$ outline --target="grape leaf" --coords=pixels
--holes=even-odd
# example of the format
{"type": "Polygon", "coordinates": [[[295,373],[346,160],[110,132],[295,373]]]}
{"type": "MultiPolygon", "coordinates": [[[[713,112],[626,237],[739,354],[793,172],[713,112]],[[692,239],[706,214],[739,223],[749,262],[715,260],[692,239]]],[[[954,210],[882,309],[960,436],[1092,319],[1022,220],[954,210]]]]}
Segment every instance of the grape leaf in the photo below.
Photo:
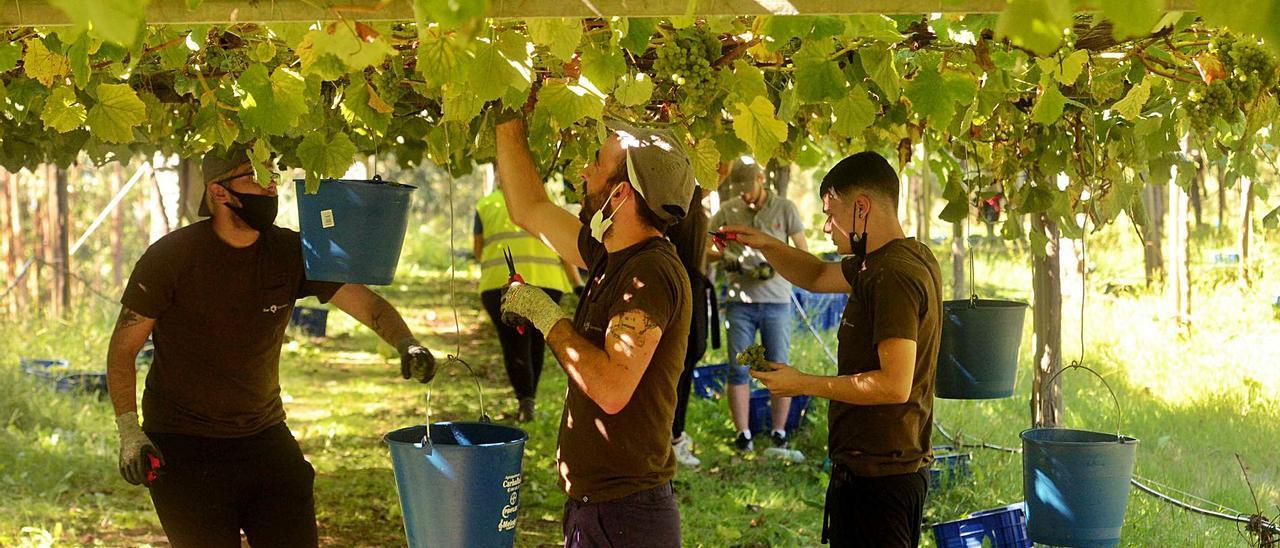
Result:
{"type": "Polygon", "coordinates": [[[199,110],[194,121],[196,133],[195,139],[209,148],[216,146],[226,149],[231,147],[239,133],[239,127],[234,121],[223,115],[215,105],[207,105],[199,110]]]}
{"type": "Polygon", "coordinates": [[[906,86],[904,93],[911,102],[913,111],[932,123],[944,127],[949,124],[954,117],[957,103],[970,101],[976,92],[976,85],[959,73],[949,72],[945,78],[938,71],[935,63],[925,63],[919,70],[916,75],[906,86]]]}
{"type": "Polygon", "coordinates": [[[1100,5],[1103,16],[1113,23],[1112,34],[1115,39],[1122,40],[1130,37],[1143,36],[1150,34],[1163,15],[1166,7],[1166,2],[1162,0],[1101,0],[1100,5]]]}
{"type": "Polygon", "coordinates": [[[538,102],[535,108],[535,117],[540,113],[548,117],[560,128],[566,128],[584,118],[600,118],[603,112],[604,102],[603,98],[595,95],[585,88],[581,86],[560,81],[547,81],[538,94],[538,102]]]}
{"type": "Polygon", "coordinates": [[[268,78],[266,66],[255,63],[242,73],[237,83],[243,93],[240,98],[241,108],[239,118],[245,129],[257,129],[267,135],[282,135],[297,124],[300,116],[308,110],[305,81],[297,74],[283,67],[277,68],[268,78]]]}
{"type": "Polygon", "coordinates": [[[86,121],[93,135],[104,142],[111,143],[126,143],[134,140],[133,129],[143,122],[146,118],[145,106],[131,87],[126,84],[100,84],[96,87],[97,103],[88,110],[86,121]]]}
{"type": "Polygon", "coordinates": [[[369,67],[383,65],[387,56],[396,56],[396,52],[386,40],[375,34],[363,38],[356,33],[353,26],[338,21],[327,25],[324,29],[314,30],[306,34],[295,50],[301,65],[301,74],[306,75],[317,74],[324,80],[333,80],[348,72],[361,71],[369,67]],[[340,65],[335,66],[333,59],[337,60],[340,65]]]}
{"type": "Polygon", "coordinates": [[[873,102],[868,93],[862,86],[855,86],[845,97],[833,104],[832,108],[835,120],[830,129],[837,135],[847,138],[851,138],[861,135],[863,131],[874,122],[879,110],[879,105],[873,102]]]}
{"type": "Polygon", "coordinates": [[[750,104],[739,102],[733,104],[733,129],[738,138],[748,144],[756,161],[763,164],[771,158],[778,145],[786,140],[788,124],[775,116],[773,104],[763,96],[756,96],[750,104]]]}
{"type": "Polygon", "coordinates": [[[613,97],[621,105],[631,107],[647,104],[651,98],[655,88],[654,80],[645,73],[641,72],[634,75],[624,75],[618,78],[613,97]]]}
{"type": "Polygon", "coordinates": [[[427,82],[435,87],[454,79],[459,72],[459,63],[465,56],[465,48],[456,41],[453,34],[442,34],[437,27],[423,28],[420,24],[419,33],[419,45],[417,49],[417,70],[427,82]]]}
{"type": "Polygon", "coordinates": [[[900,42],[904,37],[897,29],[897,23],[892,19],[884,15],[855,15],[847,18],[847,22],[843,37],[849,40],[860,39],[873,39],[888,43],[900,42]]]}
{"type": "Polygon", "coordinates": [[[471,90],[482,102],[499,98],[510,88],[528,88],[528,81],[504,56],[496,44],[488,42],[474,42],[472,48],[475,53],[475,58],[469,61],[466,66],[471,90]]]}
{"type": "Polygon", "coordinates": [[[885,99],[891,104],[897,101],[901,93],[900,84],[900,77],[896,67],[892,51],[886,46],[872,46],[859,50],[859,56],[865,72],[885,95],[885,99]]]}
{"type": "Polygon", "coordinates": [[[68,60],[75,86],[80,89],[84,89],[88,84],[91,73],[91,67],[89,59],[89,55],[90,40],[87,34],[82,34],[67,50],[68,60]]]}
{"type": "Polygon", "coordinates": [[[448,29],[458,28],[483,17],[488,7],[489,0],[414,0],[413,5],[418,26],[423,28],[426,21],[437,21],[442,26],[448,29]]]}
{"type": "Polygon", "coordinates": [[[1040,55],[1048,55],[1058,48],[1063,38],[1064,30],[1070,27],[1072,22],[1072,3],[1053,0],[1009,0],[996,25],[996,37],[1000,39],[1008,38],[1015,44],[1031,50],[1040,55]]]}
{"type": "Polygon", "coordinates": [[[22,42],[11,41],[6,43],[0,44],[0,72],[7,72],[17,67],[17,62],[23,57],[23,46],[22,42]]]}
{"type": "Polygon", "coordinates": [[[1138,118],[1150,95],[1152,82],[1152,77],[1147,77],[1138,85],[1132,87],[1126,95],[1112,106],[1122,117],[1131,122],[1138,118]]]}
{"type": "Polygon", "coordinates": [[[658,28],[659,20],[655,18],[629,18],[627,21],[627,30],[624,37],[619,41],[619,45],[630,52],[635,55],[641,55],[648,49],[648,45],[654,32],[658,28]]]}
{"type": "Polygon", "coordinates": [[[612,48],[603,48],[592,45],[583,49],[581,60],[581,75],[595,85],[597,89],[605,93],[612,91],[620,76],[625,75],[628,70],[627,64],[620,52],[612,48]]]}
{"type": "Polygon", "coordinates": [[[356,151],[356,147],[345,133],[340,132],[330,135],[319,132],[311,132],[297,145],[297,154],[304,170],[315,173],[321,177],[330,178],[335,178],[343,176],[352,164],[356,151]]]}
{"type": "Polygon", "coordinates": [[[1048,126],[1056,122],[1062,115],[1066,102],[1066,98],[1061,92],[1057,84],[1049,80],[1045,85],[1043,90],[1032,111],[1032,120],[1037,123],[1048,126]]]}
{"type": "Polygon", "coordinates": [[[721,157],[714,141],[708,138],[698,140],[697,144],[691,151],[691,159],[697,183],[704,189],[713,190],[719,186],[719,166],[721,157]]]}
{"type": "Polygon", "coordinates": [[[451,84],[445,93],[442,107],[445,121],[469,122],[479,114],[484,104],[477,96],[469,91],[465,86],[457,84],[451,84]]]}
{"type": "Polygon", "coordinates": [[[41,116],[45,127],[64,133],[80,128],[86,120],[87,112],[84,106],[79,103],[73,88],[62,86],[54,89],[46,101],[41,116]]]}
{"type": "Polygon", "coordinates": [[[373,107],[372,102],[382,103],[380,99],[361,73],[354,73],[344,92],[342,107],[345,113],[349,113],[353,119],[359,121],[379,135],[385,135],[391,121],[390,113],[382,111],[373,107]]]}
{"type": "Polygon", "coordinates": [[[268,140],[264,138],[259,138],[254,142],[252,147],[248,151],[249,158],[253,169],[256,182],[261,186],[266,188],[276,175],[275,159],[268,140]]]}
{"type": "Polygon", "coordinates": [[[82,0],[49,0],[49,4],[59,9],[67,16],[75,32],[82,32],[87,29],[94,35],[126,47],[133,47],[144,24],[148,0],[96,0],[87,2],[82,0]]]}
{"type": "Polygon", "coordinates": [[[834,37],[844,32],[845,28],[845,21],[839,18],[811,16],[762,16],[760,23],[760,34],[766,38],[764,45],[770,51],[777,51],[793,38],[801,38],[805,40],[815,40],[834,37]]]}
{"type": "Polygon", "coordinates": [[[1064,85],[1070,86],[1078,79],[1083,70],[1085,64],[1089,58],[1089,52],[1085,50],[1076,50],[1065,58],[1058,65],[1053,76],[1064,85]]]}
{"type": "Polygon", "coordinates": [[[570,60],[577,49],[583,33],[581,19],[555,18],[527,20],[528,36],[537,45],[545,47],[556,57],[564,61],[570,60]]]}
{"type": "Polygon", "coordinates": [[[838,65],[828,60],[833,44],[832,40],[825,38],[806,39],[801,47],[792,58],[795,67],[794,71],[797,93],[800,100],[807,103],[816,103],[831,99],[836,99],[844,95],[846,87],[845,78],[838,65]]]}
{"type": "Polygon", "coordinates": [[[737,102],[750,103],[756,96],[764,96],[767,92],[763,71],[749,62],[735,62],[733,71],[725,74],[723,85],[729,91],[725,100],[728,105],[737,102]]]}
{"type": "Polygon", "coordinates": [[[26,41],[26,51],[23,57],[24,70],[28,76],[38,81],[46,87],[52,87],[55,81],[69,74],[70,68],[68,59],[61,54],[52,52],[47,48],[43,40],[34,38],[26,41]]]}

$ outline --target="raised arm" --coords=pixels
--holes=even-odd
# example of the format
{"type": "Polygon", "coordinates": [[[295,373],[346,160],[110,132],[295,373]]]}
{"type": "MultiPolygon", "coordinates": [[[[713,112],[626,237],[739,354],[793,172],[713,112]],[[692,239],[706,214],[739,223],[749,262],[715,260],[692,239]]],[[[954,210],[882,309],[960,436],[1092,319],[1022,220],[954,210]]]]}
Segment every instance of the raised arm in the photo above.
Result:
{"type": "Polygon", "coordinates": [[[795,285],[812,292],[825,293],[848,293],[852,288],[844,277],[839,263],[824,261],[803,250],[788,245],[751,227],[731,225],[719,229],[725,232],[733,234],[739,243],[759,250],[776,272],[795,285]]]}
{"type": "Polygon", "coordinates": [[[578,249],[577,240],[582,224],[575,216],[552,202],[548,197],[529,150],[525,121],[517,118],[500,124],[496,128],[497,169],[508,211],[513,221],[519,226],[540,239],[572,265],[585,268],[585,263],[578,249]]]}

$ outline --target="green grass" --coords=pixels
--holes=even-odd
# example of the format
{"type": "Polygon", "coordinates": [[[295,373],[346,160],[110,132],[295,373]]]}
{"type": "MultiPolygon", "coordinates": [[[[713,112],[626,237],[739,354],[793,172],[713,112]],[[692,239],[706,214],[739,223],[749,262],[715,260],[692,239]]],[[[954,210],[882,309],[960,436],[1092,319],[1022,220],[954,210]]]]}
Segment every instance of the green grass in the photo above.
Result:
{"type": "MultiPolygon", "coordinates": [[[[1124,432],[1140,439],[1136,474],[1249,513],[1255,509],[1234,457],[1241,455],[1267,515],[1280,513],[1280,322],[1273,320],[1269,302],[1280,292],[1280,278],[1273,274],[1242,291],[1227,270],[1211,266],[1212,245],[1197,250],[1196,329],[1186,337],[1161,315],[1160,297],[1145,293],[1116,297],[1100,292],[1108,281],[1141,282],[1141,257],[1133,252],[1132,232],[1118,227],[1092,239],[1086,363],[1103,373],[1121,401],[1124,432]]],[[[66,323],[18,318],[0,324],[0,484],[0,545],[84,544],[133,545],[164,542],[146,492],[123,483],[115,471],[116,441],[108,402],[56,394],[16,371],[18,355],[60,356],[87,367],[100,369],[115,304],[89,301],[66,323]]],[[[444,370],[429,389],[399,379],[393,351],[345,315],[331,314],[328,340],[291,339],[282,354],[282,382],[290,426],[317,470],[316,495],[322,540],[336,546],[385,546],[403,543],[400,511],[383,432],[428,420],[472,420],[481,413],[475,387],[464,370],[444,370]]],[[[676,478],[686,546],[816,546],[826,479],[821,467],[825,448],[825,403],[814,405],[810,425],[797,436],[796,444],[810,459],[792,465],[766,459],[760,454],[738,456],[729,445],[731,429],[724,401],[692,399],[688,426],[704,464],[697,470],[681,469],[676,478]]],[[[382,290],[438,354],[458,351],[478,372],[488,413],[501,421],[511,421],[515,409],[493,334],[470,281],[460,280],[456,288],[462,337],[455,337],[447,278],[435,268],[402,267],[398,284],[382,290]]],[[[566,376],[549,360],[525,454],[526,479],[518,541],[519,546],[558,546],[563,495],[556,484],[553,453],[566,376]]],[[[936,401],[936,419],[953,433],[1016,448],[1029,419],[1031,324],[1027,316],[1017,397],[992,401],[936,401]]],[[[1177,510],[1135,491],[1130,500],[1123,543],[1132,546],[1247,546],[1234,525],[1177,510]]],[[[925,519],[932,523],[1021,500],[1021,456],[973,449],[973,477],[930,496],[925,519]]],[[[1075,371],[1063,376],[1067,426],[1106,431],[1115,427],[1115,409],[1101,383],[1075,371]]],[[[977,260],[981,295],[1029,299],[1029,262],[1000,248],[985,248],[977,260]]],[[[799,333],[793,344],[793,363],[812,371],[831,371],[813,337],[799,333]]],[[[1067,361],[1078,357],[1079,300],[1069,291],[1064,301],[1064,341],[1067,361]]],[[[410,248],[436,266],[448,261],[447,252],[414,238],[410,248]]],[[[1276,272],[1274,243],[1259,271],[1276,272]]],[[[722,359],[723,349],[706,359],[722,359]]]]}

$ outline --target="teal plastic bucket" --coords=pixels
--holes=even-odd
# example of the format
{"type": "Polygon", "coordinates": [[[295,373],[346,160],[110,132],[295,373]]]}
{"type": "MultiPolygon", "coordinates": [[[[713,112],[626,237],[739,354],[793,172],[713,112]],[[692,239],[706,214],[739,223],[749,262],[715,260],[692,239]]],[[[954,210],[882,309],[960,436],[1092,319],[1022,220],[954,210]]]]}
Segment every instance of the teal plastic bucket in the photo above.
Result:
{"type": "Polygon", "coordinates": [[[522,459],[527,433],[517,428],[484,422],[439,422],[428,427],[421,425],[396,430],[385,435],[384,440],[389,446],[409,547],[501,547],[514,545],[522,482],[522,459]]]}
{"type": "Polygon", "coordinates": [[[1012,301],[968,299],[944,301],[944,315],[938,355],[935,390],[936,397],[947,399],[992,399],[1012,397],[1016,385],[1018,360],[1027,303],[1012,301]]]}
{"type": "Polygon", "coordinates": [[[1020,433],[1023,444],[1024,484],[1029,538],[1036,543],[1063,546],[1114,546],[1119,542],[1128,500],[1138,440],[1130,437],[1071,429],[1035,428],[1020,433]]]}
{"type": "Polygon", "coordinates": [[[405,235],[411,194],[416,187],[392,182],[385,182],[376,177],[372,180],[323,180],[316,194],[305,193],[305,180],[296,180],[299,222],[305,270],[309,280],[378,285],[389,285],[394,277],[405,235]]]}

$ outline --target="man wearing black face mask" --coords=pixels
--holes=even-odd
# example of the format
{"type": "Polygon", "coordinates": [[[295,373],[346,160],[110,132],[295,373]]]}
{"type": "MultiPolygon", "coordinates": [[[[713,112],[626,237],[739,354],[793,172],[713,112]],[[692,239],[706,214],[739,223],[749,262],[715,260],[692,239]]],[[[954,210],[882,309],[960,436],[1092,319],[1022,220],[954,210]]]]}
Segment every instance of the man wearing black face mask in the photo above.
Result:
{"type": "Polygon", "coordinates": [[[841,262],[825,262],[749,227],[724,226],[741,243],[760,250],[780,274],[797,285],[816,292],[847,292],[851,294],[838,335],[838,376],[809,375],[775,363],[773,372],[751,372],[777,396],[810,395],[829,399],[829,450],[833,465],[824,518],[822,542],[838,546],[901,547],[918,545],[930,461],[935,371],[941,328],[941,274],[936,260],[925,244],[905,237],[897,216],[898,176],[885,159],[874,152],[862,152],[840,161],[824,178],[819,189],[828,219],[824,228],[841,254],[849,256],[841,262]]]}
{"type": "Polygon", "coordinates": [[[415,339],[394,307],[364,286],[306,280],[298,233],[273,225],[277,210],[276,181],[259,181],[243,147],[222,154],[208,153],[201,166],[207,187],[201,213],[213,217],[182,228],[153,243],[138,261],[121,300],[123,306],[107,354],[108,385],[121,441],[119,470],[128,483],[147,485],[168,539],[174,546],[240,546],[241,530],[255,546],[314,546],[318,543],[312,487],[314,473],[286,424],[279,383],[279,357],[285,329],[296,299],[312,295],[347,312],[401,352],[401,376],[428,383],[435,373],[434,357],[415,339]],[[147,376],[141,405],[146,421],[138,425],[134,358],[149,334],[154,338],[155,358],[147,376]],[[149,475],[159,463],[159,478],[149,475]]]}

